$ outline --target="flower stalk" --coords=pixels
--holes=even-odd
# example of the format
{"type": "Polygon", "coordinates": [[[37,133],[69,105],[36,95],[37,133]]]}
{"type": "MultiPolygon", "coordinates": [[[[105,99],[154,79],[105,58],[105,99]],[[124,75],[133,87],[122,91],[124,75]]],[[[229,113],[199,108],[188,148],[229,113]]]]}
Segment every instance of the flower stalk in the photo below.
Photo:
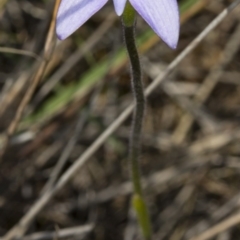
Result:
{"type": "Polygon", "coordinates": [[[151,239],[151,226],[148,212],[143,196],[141,182],[141,177],[139,163],[140,156],[141,150],[141,136],[143,119],[144,115],[145,105],[145,99],[142,81],[142,77],[140,61],[135,41],[135,11],[129,2],[127,2],[122,16],[123,32],[126,48],[128,53],[131,66],[131,79],[132,89],[136,105],[133,116],[131,136],[130,137],[129,158],[130,170],[132,177],[133,186],[134,192],[132,199],[132,203],[137,215],[138,221],[144,237],[147,240],[151,239]]]}

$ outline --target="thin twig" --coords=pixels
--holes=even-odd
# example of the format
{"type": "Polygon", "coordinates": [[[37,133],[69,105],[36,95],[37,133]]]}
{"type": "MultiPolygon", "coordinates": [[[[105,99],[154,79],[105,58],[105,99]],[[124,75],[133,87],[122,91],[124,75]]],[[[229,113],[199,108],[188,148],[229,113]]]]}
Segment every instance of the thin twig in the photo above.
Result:
{"type": "Polygon", "coordinates": [[[35,53],[30,51],[19,49],[12,48],[8,47],[0,47],[0,52],[5,53],[9,53],[13,54],[22,55],[34,58],[39,61],[42,60],[40,56],[39,56],[35,53]]]}
{"type": "Polygon", "coordinates": [[[238,213],[236,214],[217,224],[201,234],[199,236],[191,238],[190,240],[206,240],[210,239],[223,232],[236,225],[240,223],[240,213],[238,213]]]}
{"type": "MultiPolygon", "coordinates": [[[[50,231],[43,232],[39,232],[31,234],[17,240],[39,240],[54,239],[54,237],[57,237],[57,239],[64,238],[75,237],[79,237],[88,233],[93,230],[94,225],[92,224],[88,224],[86,225],[80,226],[62,229],[57,230],[59,231],[53,232],[48,232],[50,231]]],[[[0,240],[2,240],[2,238],[0,238],[0,240]]]]}
{"type": "Polygon", "coordinates": [[[50,177],[48,181],[44,187],[42,191],[42,193],[43,193],[50,190],[54,185],[62,170],[72,151],[72,150],[76,143],[80,133],[83,128],[84,124],[86,121],[88,114],[87,112],[83,111],[79,116],[78,120],[71,138],[68,142],[61,155],[56,165],[51,173],[50,177]]]}
{"type": "Polygon", "coordinates": [[[13,119],[8,128],[5,136],[0,154],[0,162],[8,146],[10,138],[14,133],[21,119],[25,109],[39,83],[41,80],[49,60],[53,52],[55,44],[55,21],[59,4],[60,4],[60,0],[56,0],[53,13],[52,19],[48,33],[46,41],[44,48],[44,59],[40,65],[35,75],[34,76],[31,84],[23,98],[21,102],[13,119]]]}
{"type": "MultiPolygon", "coordinates": [[[[194,96],[193,100],[198,107],[205,103],[213,91],[220,80],[225,68],[231,61],[239,49],[240,43],[239,38],[240,40],[240,25],[239,23],[237,27],[226,44],[222,54],[217,64],[211,70],[203,82],[201,86],[194,96]]],[[[172,138],[173,139],[175,143],[179,144],[183,142],[187,135],[194,121],[194,120],[193,116],[188,113],[185,113],[181,118],[172,138]]]]}
{"type": "Polygon", "coordinates": [[[100,39],[110,28],[114,23],[116,18],[116,14],[115,13],[111,13],[95,32],[87,39],[86,40],[84,44],[67,59],[65,60],[63,64],[50,78],[37,94],[33,101],[33,104],[37,105],[54,87],[63,77],[65,75],[71,70],[73,66],[77,64],[85,55],[88,52],[98,43],[100,39]]]}

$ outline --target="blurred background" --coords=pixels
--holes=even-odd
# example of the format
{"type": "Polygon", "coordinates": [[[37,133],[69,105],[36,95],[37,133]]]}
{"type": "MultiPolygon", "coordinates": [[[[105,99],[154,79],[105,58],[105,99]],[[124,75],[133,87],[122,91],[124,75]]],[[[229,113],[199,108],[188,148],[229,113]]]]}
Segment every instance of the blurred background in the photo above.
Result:
{"type": "MultiPolygon", "coordinates": [[[[100,135],[132,102],[128,60],[124,48],[120,19],[114,14],[112,0],[67,40],[53,42],[44,53],[55,0],[0,0],[0,147],[2,154],[0,165],[0,236],[6,234],[32,207],[34,203],[53,190],[56,183],[73,165],[100,135]],[[30,96],[18,122],[15,118],[25,96],[30,96]],[[7,132],[15,121],[14,134],[8,139],[7,132]]],[[[187,56],[181,62],[147,98],[142,144],[141,168],[146,199],[153,227],[154,239],[184,240],[195,239],[240,240],[240,216],[234,225],[227,226],[232,216],[240,211],[240,6],[221,22],[219,26],[209,33],[199,45],[187,56]],[[226,224],[219,228],[213,238],[196,238],[201,233],[212,228],[222,221],[226,224]]],[[[59,188],[24,224],[25,239],[75,239],[120,240],[141,239],[130,201],[131,187],[127,162],[128,142],[131,120],[130,115],[117,129],[92,152],[83,165],[72,174],[67,184],[59,188]]],[[[233,1],[227,0],[180,0],[182,26],[179,44],[176,50],[171,50],[156,36],[142,19],[138,16],[136,34],[141,57],[145,88],[169,67],[168,66],[215,17],[233,1]]]]}

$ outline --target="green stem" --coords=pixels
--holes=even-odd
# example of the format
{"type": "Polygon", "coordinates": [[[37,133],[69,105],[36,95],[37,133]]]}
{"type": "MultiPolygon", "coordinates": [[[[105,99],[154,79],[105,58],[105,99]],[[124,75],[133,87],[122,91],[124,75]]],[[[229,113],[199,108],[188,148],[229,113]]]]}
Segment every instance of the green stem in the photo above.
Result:
{"type": "Polygon", "coordinates": [[[131,65],[131,77],[132,89],[135,100],[136,105],[133,117],[132,126],[132,130],[130,138],[129,156],[130,168],[132,176],[133,186],[134,190],[134,194],[132,199],[132,203],[135,210],[137,214],[138,220],[143,233],[144,238],[147,240],[151,239],[151,228],[149,216],[145,202],[144,202],[142,190],[139,163],[141,144],[141,140],[142,124],[144,115],[145,103],[145,99],[143,87],[142,82],[142,78],[141,67],[138,53],[135,41],[135,12],[129,2],[127,2],[122,18],[123,28],[123,33],[125,42],[131,65]]]}

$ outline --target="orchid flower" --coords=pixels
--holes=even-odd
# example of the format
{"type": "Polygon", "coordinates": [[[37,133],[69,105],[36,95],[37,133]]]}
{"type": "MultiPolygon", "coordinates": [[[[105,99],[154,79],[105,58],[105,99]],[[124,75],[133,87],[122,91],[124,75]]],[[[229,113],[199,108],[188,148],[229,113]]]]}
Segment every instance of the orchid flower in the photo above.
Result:
{"type": "MultiPolygon", "coordinates": [[[[177,0],[128,0],[133,7],[150,26],[155,32],[168,46],[172,48],[176,48],[178,40],[179,32],[179,14],[178,9],[177,0]]],[[[62,40],[66,38],[70,35],[80,27],[93,15],[103,7],[109,0],[61,0],[61,3],[59,7],[57,18],[57,23],[56,30],[58,38],[62,40]]],[[[122,16],[127,0],[113,0],[115,10],[118,16],[122,16]]]]}

